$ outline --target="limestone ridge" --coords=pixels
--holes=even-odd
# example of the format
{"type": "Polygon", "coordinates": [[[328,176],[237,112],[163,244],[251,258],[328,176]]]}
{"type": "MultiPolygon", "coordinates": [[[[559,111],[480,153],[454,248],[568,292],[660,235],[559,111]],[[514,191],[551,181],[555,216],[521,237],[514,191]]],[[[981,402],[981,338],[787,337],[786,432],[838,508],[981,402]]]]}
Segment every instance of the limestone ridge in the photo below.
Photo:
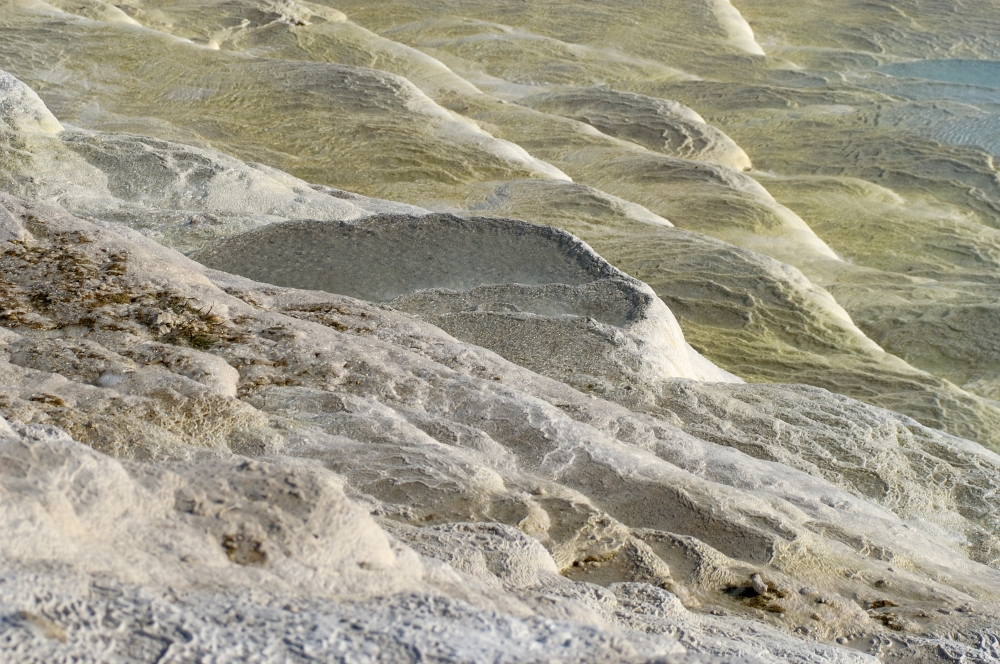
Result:
{"type": "Polygon", "coordinates": [[[0,181],[8,192],[54,203],[80,214],[128,225],[165,244],[189,252],[211,241],[264,224],[295,218],[350,220],[387,212],[414,214],[424,212],[421,208],[312,185],[273,168],[245,162],[215,151],[133,134],[64,130],[31,88],[5,72],[0,72],[0,133],[3,137],[3,166],[0,181]]]}
{"type": "Polygon", "coordinates": [[[545,93],[520,99],[519,103],[535,109],[572,118],[592,126],[610,136],[626,139],[655,151],[678,157],[714,163],[738,170],[749,170],[752,165],[749,157],[734,141],[691,109],[679,103],[632,93],[624,93],[601,87],[593,87],[564,92],[545,93]]]}
{"type": "Polygon", "coordinates": [[[273,225],[230,238],[191,256],[207,266],[276,285],[338,293],[377,302],[420,316],[458,338],[492,350],[511,361],[584,390],[607,394],[647,391],[665,378],[723,381],[739,380],[711,364],[685,343],[674,316],[649,287],[614,268],[580,240],[561,230],[505,219],[428,215],[419,217],[375,216],[356,222],[292,222],[273,225]]]}

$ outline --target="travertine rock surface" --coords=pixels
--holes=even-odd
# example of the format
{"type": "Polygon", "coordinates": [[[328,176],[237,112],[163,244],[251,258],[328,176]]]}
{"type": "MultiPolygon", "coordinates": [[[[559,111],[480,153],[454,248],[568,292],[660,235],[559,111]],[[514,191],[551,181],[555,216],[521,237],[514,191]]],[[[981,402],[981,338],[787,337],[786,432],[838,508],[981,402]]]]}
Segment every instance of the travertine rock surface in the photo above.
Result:
{"type": "Polygon", "coordinates": [[[476,641],[434,640],[442,658],[525,658],[555,630],[564,660],[641,659],[688,650],[714,657],[753,655],[790,661],[865,661],[866,655],[843,647],[884,639],[934,658],[940,643],[975,654],[997,621],[993,491],[1000,459],[977,445],[923,428],[911,420],[815,389],[710,383],[664,377],[646,414],[576,391],[384,306],[329,293],[281,288],[211,271],[121,225],[84,221],[63,211],[6,197],[7,223],[21,230],[4,245],[0,408],[9,425],[4,434],[5,553],[5,606],[12,607],[3,642],[11,656],[104,652],[141,659],[150,639],[175,658],[200,656],[214,648],[233,656],[253,645],[277,659],[300,647],[319,657],[328,648],[367,648],[385,661],[419,646],[405,629],[464,634],[463,619],[491,625],[476,641]],[[310,634],[333,629],[322,641],[290,645],[284,634],[293,624],[310,634]],[[113,600],[116,628],[84,618],[113,600]],[[346,641],[334,634],[351,620],[362,626],[346,641]],[[132,629],[153,613],[155,631],[132,629]],[[768,586],[765,595],[752,590],[754,573],[768,586]]]}
{"type": "Polygon", "coordinates": [[[192,255],[207,266],[277,285],[321,290],[390,304],[393,308],[417,315],[461,339],[489,349],[522,366],[590,392],[634,400],[641,393],[655,392],[663,379],[678,378],[727,382],[740,380],[713,365],[684,342],[683,334],[673,315],[648,286],[614,268],[581,241],[562,231],[514,220],[430,214],[418,217],[378,215],[350,223],[294,222],[273,225],[233,237],[192,255]]]}
{"type": "Polygon", "coordinates": [[[15,662],[452,662],[1000,662],[1000,417],[995,330],[1000,183],[995,164],[996,88],[988,58],[999,58],[994,1],[901,3],[734,2],[559,2],[212,0],[6,0],[0,10],[0,660],[15,662]]]}

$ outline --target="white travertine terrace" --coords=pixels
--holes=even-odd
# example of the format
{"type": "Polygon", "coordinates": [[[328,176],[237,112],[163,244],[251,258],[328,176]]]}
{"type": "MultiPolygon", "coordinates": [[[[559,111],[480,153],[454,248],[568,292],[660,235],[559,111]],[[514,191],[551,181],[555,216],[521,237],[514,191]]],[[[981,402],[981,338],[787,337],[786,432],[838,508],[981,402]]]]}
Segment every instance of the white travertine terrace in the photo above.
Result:
{"type": "Polygon", "coordinates": [[[1000,661],[1000,461],[999,180],[991,138],[1000,97],[982,73],[933,63],[999,60],[1000,12],[995,0],[841,3],[713,0],[632,2],[187,0],[9,0],[0,4],[0,661],[77,661],[814,663],[1000,661]]]}

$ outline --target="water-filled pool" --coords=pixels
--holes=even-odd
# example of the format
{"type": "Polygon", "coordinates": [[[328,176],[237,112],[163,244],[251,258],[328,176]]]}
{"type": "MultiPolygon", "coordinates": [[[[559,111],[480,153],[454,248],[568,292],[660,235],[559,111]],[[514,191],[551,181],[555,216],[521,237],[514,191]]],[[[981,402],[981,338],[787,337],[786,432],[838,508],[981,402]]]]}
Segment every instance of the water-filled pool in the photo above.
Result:
{"type": "Polygon", "coordinates": [[[947,59],[945,60],[926,60],[886,65],[879,68],[879,71],[898,77],[918,78],[951,83],[1000,89],[1000,61],[957,59],[947,59]]]}
{"type": "Polygon", "coordinates": [[[914,104],[889,110],[879,118],[884,123],[904,127],[946,144],[972,146],[1000,157],[1000,61],[986,60],[951,59],[947,60],[925,60],[885,65],[876,70],[892,78],[882,77],[873,85],[881,91],[913,100],[914,104]]]}

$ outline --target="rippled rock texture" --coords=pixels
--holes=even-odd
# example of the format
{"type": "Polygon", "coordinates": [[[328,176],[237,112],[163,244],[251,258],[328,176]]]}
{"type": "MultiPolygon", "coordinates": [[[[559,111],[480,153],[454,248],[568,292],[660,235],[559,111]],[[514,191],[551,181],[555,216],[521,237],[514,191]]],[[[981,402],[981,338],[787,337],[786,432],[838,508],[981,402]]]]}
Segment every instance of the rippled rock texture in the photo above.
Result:
{"type": "Polygon", "coordinates": [[[516,218],[570,230],[624,272],[643,279],[674,310],[692,345],[726,370],[753,381],[809,383],[911,415],[921,422],[993,447],[1000,438],[1000,409],[996,405],[995,279],[1000,188],[991,155],[973,145],[941,145],[940,123],[981,122],[997,102],[986,87],[951,95],[883,73],[879,65],[908,57],[940,57],[940,44],[965,28],[964,57],[990,57],[991,11],[974,31],[944,0],[889,16],[862,3],[843,10],[833,42],[815,42],[826,26],[788,17],[787,32],[772,32],[787,14],[780,1],[748,9],[767,36],[764,50],[744,15],[725,0],[644,3],[621,8],[564,2],[529,8],[515,2],[317,4],[286,1],[69,3],[11,0],[0,23],[0,66],[39,92],[68,130],[18,138],[4,162],[6,191],[141,228],[184,252],[279,219],[355,220],[374,210],[360,198],[334,200],[313,188],[344,189],[429,210],[516,218]],[[732,248],[709,237],[751,252],[735,260],[732,248]],[[251,162],[241,166],[214,150],[251,162]]]}
{"type": "Polygon", "coordinates": [[[988,133],[998,104],[987,64],[954,71],[939,58],[995,59],[1000,10],[991,2],[821,5],[713,0],[630,3],[200,1],[11,0],[0,4],[0,632],[4,661],[946,662],[1000,660],[1000,456],[996,324],[1000,186],[988,133]]]}

